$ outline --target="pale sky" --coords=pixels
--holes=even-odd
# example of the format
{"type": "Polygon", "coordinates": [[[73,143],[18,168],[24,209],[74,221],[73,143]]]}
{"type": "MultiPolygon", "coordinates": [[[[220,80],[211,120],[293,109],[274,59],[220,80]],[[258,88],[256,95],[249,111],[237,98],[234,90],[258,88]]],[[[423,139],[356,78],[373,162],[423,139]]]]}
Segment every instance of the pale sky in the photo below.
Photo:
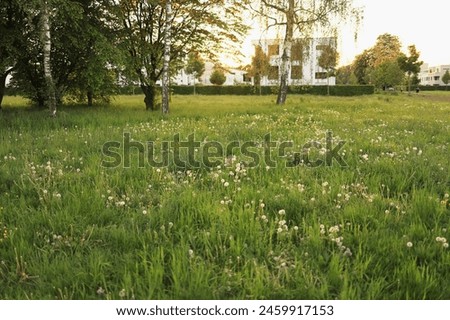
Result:
{"type": "MultiPolygon", "coordinates": [[[[420,59],[431,66],[443,64],[450,64],[450,0],[375,0],[354,0],[355,5],[364,7],[364,18],[359,29],[357,42],[354,41],[354,31],[349,27],[344,27],[341,33],[339,41],[340,65],[350,64],[356,55],[360,53],[365,49],[372,47],[375,43],[378,36],[384,33],[388,33],[398,36],[403,46],[403,51],[407,54],[407,45],[415,44],[421,55],[420,59]]],[[[253,52],[251,41],[259,38],[257,30],[253,30],[244,43],[245,58],[244,62],[249,63],[253,52]]]]}

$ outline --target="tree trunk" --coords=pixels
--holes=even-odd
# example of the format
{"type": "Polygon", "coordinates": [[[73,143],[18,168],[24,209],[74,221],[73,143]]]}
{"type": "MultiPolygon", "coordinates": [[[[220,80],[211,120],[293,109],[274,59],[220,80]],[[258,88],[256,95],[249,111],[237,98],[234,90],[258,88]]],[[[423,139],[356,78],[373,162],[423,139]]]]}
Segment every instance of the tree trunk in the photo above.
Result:
{"type": "Polygon", "coordinates": [[[329,78],[329,74],[327,71],[327,95],[330,96],[330,91],[329,78]]]}
{"type": "Polygon", "coordinates": [[[50,23],[48,5],[46,1],[43,1],[41,30],[42,34],[43,58],[43,62],[44,72],[46,87],[47,101],[50,112],[52,116],[56,116],[56,98],[55,87],[51,71],[51,61],[50,57],[51,51],[51,42],[50,23]]]}
{"type": "Polygon", "coordinates": [[[0,110],[2,110],[2,103],[5,92],[6,84],[7,73],[0,75],[0,110]]]}
{"type": "Polygon", "coordinates": [[[291,66],[291,54],[293,35],[294,26],[295,20],[295,0],[289,0],[289,6],[287,10],[286,17],[286,32],[283,47],[283,52],[281,60],[280,71],[281,75],[280,80],[280,84],[277,102],[278,105],[283,105],[286,101],[288,89],[288,85],[289,77],[291,66]]]}
{"type": "Polygon", "coordinates": [[[155,101],[156,99],[156,88],[154,84],[149,85],[141,84],[141,88],[145,96],[144,101],[146,106],[146,110],[150,110],[152,111],[156,109],[155,101]]]}
{"type": "Polygon", "coordinates": [[[92,88],[89,88],[87,91],[87,103],[89,107],[93,106],[93,96],[94,94],[92,88]]]}
{"type": "Polygon", "coordinates": [[[196,74],[194,71],[193,83],[193,87],[194,91],[193,92],[195,97],[196,93],[196,82],[194,81],[196,81],[195,77],[196,79],[196,74]]]}
{"type": "Polygon", "coordinates": [[[411,76],[408,72],[408,95],[411,95],[411,76]]]}
{"type": "Polygon", "coordinates": [[[164,48],[164,60],[163,64],[162,87],[162,110],[163,114],[169,114],[169,106],[170,90],[169,86],[170,82],[169,80],[170,62],[171,40],[171,27],[172,11],[171,0],[167,0],[166,7],[166,16],[164,38],[165,45],[164,48]]]}

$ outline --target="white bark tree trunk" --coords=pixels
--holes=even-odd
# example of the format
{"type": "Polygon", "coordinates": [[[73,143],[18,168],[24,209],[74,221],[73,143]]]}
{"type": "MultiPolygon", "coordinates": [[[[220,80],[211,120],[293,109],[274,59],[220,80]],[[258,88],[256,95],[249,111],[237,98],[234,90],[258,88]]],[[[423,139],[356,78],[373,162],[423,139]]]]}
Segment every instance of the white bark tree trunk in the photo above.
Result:
{"type": "Polygon", "coordinates": [[[287,10],[286,19],[286,32],[283,47],[283,53],[281,58],[280,71],[280,83],[277,101],[277,105],[281,105],[285,104],[288,92],[289,78],[291,67],[291,56],[293,36],[294,27],[295,19],[295,0],[289,0],[289,6],[287,10]]]}
{"type": "Polygon", "coordinates": [[[47,96],[47,102],[49,110],[52,116],[56,116],[56,95],[54,83],[51,71],[51,43],[50,20],[50,15],[47,1],[42,1],[42,13],[41,30],[42,36],[43,58],[44,75],[46,84],[47,96]]]}
{"type": "Polygon", "coordinates": [[[170,88],[169,87],[170,77],[169,73],[170,69],[170,63],[171,41],[171,29],[172,11],[171,0],[167,0],[166,5],[166,14],[165,31],[164,35],[165,39],[164,56],[163,68],[162,85],[162,110],[163,114],[169,114],[169,99],[170,91],[169,93],[170,88]]]}

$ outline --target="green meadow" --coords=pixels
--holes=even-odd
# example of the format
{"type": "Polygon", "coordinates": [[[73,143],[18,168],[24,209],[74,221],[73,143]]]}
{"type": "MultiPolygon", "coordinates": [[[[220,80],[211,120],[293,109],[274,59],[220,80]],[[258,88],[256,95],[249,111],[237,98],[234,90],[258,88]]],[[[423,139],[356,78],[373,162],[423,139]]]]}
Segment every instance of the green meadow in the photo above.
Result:
{"type": "Polygon", "coordinates": [[[22,98],[6,97],[0,117],[0,299],[450,299],[450,150],[450,92],[412,94],[392,94],[345,98],[291,95],[284,107],[275,106],[275,97],[197,96],[172,96],[170,116],[144,111],[143,96],[119,96],[108,106],[67,105],[61,108],[56,118],[49,117],[48,112],[32,108],[22,98]],[[177,133],[181,143],[194,136],[196,144],[191,153],[183,147],[177,156],[174,142],[168,152],[159,147],[164,141],[173,142],[177,133]],[[247,141],[252,157],[238,148],[225,148],[209,162],[198,161],[232,142],[243,146],[247,141]],[[154,142],[153,159],[160,160],[168,155],[168,165],[155,166],[150,163],[148,142],[154,142]],[[332,144],[344,163],[326,158],[332,132],[332,144]],[[124,133],[130,137],[130,153],[125,153],[124,133]],[[181,165],[174,160],[178,157],[197,161],[181,165]],[[308,165],[299,154],[308,156],[317,165],[308,165]],[[283,141],[291,144],[280,153],[283,141]],[[113,142],[114,148],[104,149],[107,142],[113,142]],[[120,165],[109,165],[120,157],[120,165]],[[271,148],[266,148],[269,133],[271,148]],[[257,156],[260,161],[257,166],[253,161],[257,156]],[[218,147],[208,150],[205,145],[218,147]]]}

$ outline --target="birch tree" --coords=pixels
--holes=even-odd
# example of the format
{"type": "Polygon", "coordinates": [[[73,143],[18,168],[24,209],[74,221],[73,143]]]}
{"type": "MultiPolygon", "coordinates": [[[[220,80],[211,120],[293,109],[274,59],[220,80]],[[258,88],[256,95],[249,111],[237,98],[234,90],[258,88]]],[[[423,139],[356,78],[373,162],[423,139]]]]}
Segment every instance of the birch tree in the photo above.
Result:
{"type": "Polygon", "coordinates": [[[50,16],[49,5],[46,0],[41,0],[41,21],[40,26],[42,46],[43,60],[43,65],[47,99],[47,103],[51,116],[56,116],[57,109],[56,108],[56,94],[55,87],[52,75],[51,60],[51,51],[52,43],[50,27],[50,16]]]}
{"type": "Polygon", "coordinates": [[[280,80],[279,91],[277,99],[277,104],[281,105],[286,102],[288,87],[288,82],[291,69],[291,54],[294,37],[307,38],[313,36],[313,32],[316,27],[325,31],[330,31],[335,28],[332,25],[341,20],[353,20],[357,25],[362,17],[362,11],[354,6],[352,0],[259,0],[258,6],[250,2],[250,8],[267,22],[267,28],[278,28],[284,33],[283,37],[282,50],[280,65],[280,80]]]}
{"type": "Polygon", "coordinates": [[[170,80],[170,67],[171,35],[172,10],[171,0],[166,0],[166,16],[164,38],[165,43],[164,52],[163,77],[162,80],[162,110],[163,114],[169,114],[169,96],[170,90],[169,86],[170,80]]]}

